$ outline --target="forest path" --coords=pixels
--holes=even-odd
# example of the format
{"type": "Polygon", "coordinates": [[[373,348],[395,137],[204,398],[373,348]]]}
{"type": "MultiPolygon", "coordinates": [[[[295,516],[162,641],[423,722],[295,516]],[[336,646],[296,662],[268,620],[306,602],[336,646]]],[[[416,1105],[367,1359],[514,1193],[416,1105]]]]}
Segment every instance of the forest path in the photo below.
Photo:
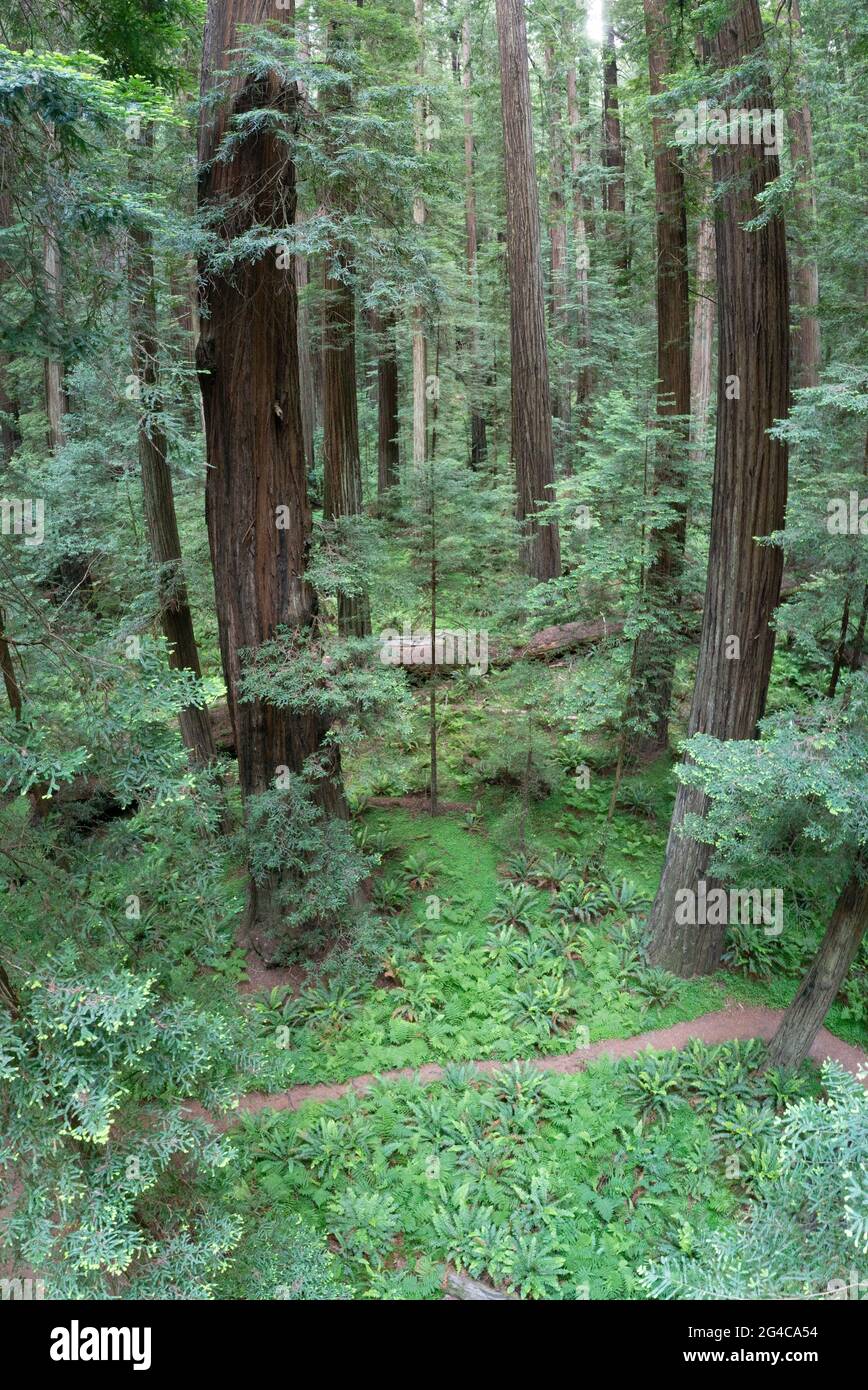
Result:
{"type": "MultiPolygon", "coordinates": [[[[567,1054],[538,1055],[518,1060],[544,1071],[571,1074],[583,1071],[589,1062],[601,1057],[619,1058],[636,1056],[648,1047],[659,1050],[683,1049],[695,1038],[708,1045],[755,1039],[769,1041],[778,1027],[784,1011],[763,1007],[730,1003],[726,1008],[701,1015],[695,1019],[621,1039],[602,1040],[567,1054]]],[[[266,1110],[296,1110],[306,1101],[325,1102],[339,1098],[350,1092],[363,1093],[378,1081],[413,1080],[423,1085],[443,1079],[445,1067],[435,1062],[415,1068],[403,1068],[356,1076],[345,1082],[300,1084],[276,1093],[251,1092],[241,1097],[237,1109],[224,1117],[216,1118],[195,1101],[186,1106],[187,1113],[209,1119],[220,1129],[230,1128],[239,1114],[256,1114],[266,1110]]],[[[860,1067],[868,1070],[868,1054],[822,1028],[809,1054],[817,1064],[832,1058],[855,1076],[860,1067]]],[[[466,1062],[480,1074],[491,1074],[513,1063],[496,1059],[466,1062]]],[[[862,1084],[868,1085],[868,1075],[862,1084]]]]}

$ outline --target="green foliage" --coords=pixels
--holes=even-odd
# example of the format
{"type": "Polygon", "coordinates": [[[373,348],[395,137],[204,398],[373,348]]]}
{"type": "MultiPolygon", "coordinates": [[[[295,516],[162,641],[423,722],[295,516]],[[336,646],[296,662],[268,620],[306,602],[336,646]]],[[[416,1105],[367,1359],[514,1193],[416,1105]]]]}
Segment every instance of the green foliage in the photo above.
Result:
{"type": "MultiPolygon", "coordinates": [[[[731,1209],[724,1184],[714,1170],[715,1148],[706,1121],[683,1101],[649,1130],[640,1124],[623,1070],[596,1063],[587,1073],[573,1076],[549,1075],[518,1065],[489,1078],[451,1067],[442,1083],[421,1090],[412,1083],[380,1084],[363,1096],[348,1096],[316,1112],[276,1115],[247,1125],[244,1147],[253,1188],[282,1201],[291,1200],[340,1245],[356,1294],[383,1293],[395,1280],[404,1288],[397,1266],[418,1272],[438,1260],[528,1298],[551,1298],[633,1296],[639,1291],[633,1268],[679,1224],[702,1222],[709,1199],[719,1214],[731,1209]]],[[[440,1296],[433,1281],[427,1296],[440,1296]]]]}
{"type": "Polygon", "coordinates": [[[341,1278],[338,1261],[318,1232],[293,1211],[279,1209],[263,1217],[251,1217],[228,1270],[221,1276],[216,1289],[217,1297],[249,1300],[340,1300],[348,1296],[341,1278]]]}
{"type": "Polygon", "coordinates": [[[655,1297],[765,1299],[829,1297],[850,1283],[850,1269],[859,1267],[868,1249],[868,1179],[854,1158],[864,1150],[868,1134],[868,1101],[862,1085],[829,1061],[823,1067],[824,1096],[792,1101],[775,1123],[772,1164],[757,1185],[756,1198],[739,1224],[698,1236],[689,1253],[668,1253],[640,1273],[645,1288],[655,1297]]]}
{"type": "Polygon", "coordinates": [[[1,1159],[8,1195],[17,1177],[26,1180],[26,1194],[13,1200],[4,1238],[27,1261],[43,1271],[53,1297],[84,1297],[114,1286],[130,1296],[160,1297],[159,1290],[182,1289],[185,1297],[206,1297],[238,1236],[238,1222],[221,1208],[218,1196],[206,1194],[230,1159],[230,1146],[205,1123],[185,1116],[179,1101],[194,1094],[215,1108],[229,1108],[234,1095],[224,1058],[236,1044],[231,1025],[220,1013],[158,998],[151,979],[124,969],[87,974],[74,947],[46,960],[43,970],[23,982],[20,1016],[0,1015],[3,1082],[8,1096],[1,1159]]]}

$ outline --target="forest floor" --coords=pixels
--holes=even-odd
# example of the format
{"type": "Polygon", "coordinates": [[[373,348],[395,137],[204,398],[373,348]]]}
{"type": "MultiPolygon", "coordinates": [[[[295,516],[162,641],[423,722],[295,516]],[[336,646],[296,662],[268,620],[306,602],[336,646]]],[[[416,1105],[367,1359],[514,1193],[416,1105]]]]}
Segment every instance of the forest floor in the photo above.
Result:
{"type": "MultiPolygon", "coordinates": [[[[710,1047],[737,1041],[770,1041],[783,1015],[783,1011],[731,1001],[726,1008],[663,1028],[649,1030],[628,1038],[606,1039],[568,1053],[549,1056],[539,1055],[518,1059],[519,1064],[561,1074],[576,1074],[600,1057],[615,1059],[637,1056],[647,1049],[662,1051],[685,1049],[695,1039],[710,1047]]],[[[362,1094],[377,1084],[405,1080],[422,1085],[445,1079],[445,1068],[437,1063],[359,1075],[341,1083],[304,1083],[279,1092],[249,1092],[241,1097],[236,1110],[228,1116],[215,1117],[195,1101],[185,1107],[187,1113],[208,1119],[219,1128],[230,1128],[240,1114],[254,1115],[266,1110],[296,1110],[307,1102],[324,1102],[338,1099],[350,1093],[362,1094]]],[[[868,1052],[846,1043],[823,1027],[813,1045],[809,1057],[818,1065],[829,1059],[836,1062],[868,1086],[868,1052]]],[[[467,1065],[480,1074],[495,1074],[504,1064],[489,1060],[473,1060],[467,1065]]]]}

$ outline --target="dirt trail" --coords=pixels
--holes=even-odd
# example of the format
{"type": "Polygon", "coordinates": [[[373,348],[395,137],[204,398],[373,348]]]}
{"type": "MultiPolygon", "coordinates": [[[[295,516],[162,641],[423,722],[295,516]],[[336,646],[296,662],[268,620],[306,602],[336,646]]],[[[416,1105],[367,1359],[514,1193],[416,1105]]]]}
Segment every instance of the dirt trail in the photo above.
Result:
{"type": "MultiPolygon", "coordinates": [[[[567,1054],[531,1057],[523,1060],[541,1070],[569,1074],[582,1071],[590,1061],[602,1057],[618,1058],[634,1056],[649,1047],[660,1050],[685,1048],[694,1038],[713,1045],[731,1041],[770,1040],[782,1018],[782,1011],[759,1006],[745,1006],[731,1002],[725,1009],[704,1014],[693,1020],[642,1033],[626,1039],[603,1040],[567,1054]]],[[[187,1108],[188,1113],[209,1119],[221,1129],[229,1128],[238,1114],[256,1114],[265,1110],[296,1110],[306,1101],[327,1102],[351,1092],[363,1093],[378,1081],[414,1080],[420,1084],[429,1084],[443,1078],[444,1066],[432,1063],[415,1068],[404,1068],[357,1076],[343,1083],[301,1084],[276,1093],[251,1092],[241,1097],[238,1108],[226,1117],[215,1118],[198,1103],[192,1102],[187,1108]]],[[[811,1051],[810,1057],[818,1064],[830,1057],[856,1076],[859,1068],[868,1069],[868,1055],[822,1028],[811,1051]]],[[[510,1064],[500,1059],[467,1062],[481,1074],[491,1074],[510,1064]]]]}

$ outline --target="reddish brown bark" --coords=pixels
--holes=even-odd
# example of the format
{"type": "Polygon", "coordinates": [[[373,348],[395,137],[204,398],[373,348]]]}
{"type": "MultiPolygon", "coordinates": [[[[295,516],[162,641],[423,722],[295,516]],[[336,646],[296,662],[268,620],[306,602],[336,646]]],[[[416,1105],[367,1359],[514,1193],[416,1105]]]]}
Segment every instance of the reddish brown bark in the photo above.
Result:
{"type": "Polygon", "coordinates": [[[795,386],[802,388],[818,386],[820,361],[819,286],[817,258],[812,244],[816,233],[816,200],[814,190],[813,134],[811,112],[804,91],[804,78],[800,53],[802,36],[799,0],[789,0],[789,17],[792,59],[797,90],[797,103],[788,112],[792,160],[797,179],[794,192],[794,222],[797,239],[794,273],[796,302],[799,311],[795,337],[795,386]]]}
{"type": "MultiPolygon", "coordinates": [[[[702,213],[697,232],[695,263],[695,288],[690,373],[690,450],[692,465],[697,466],[704,455],[711,393],[712,355],[716,305],[715,299],[714,270],[715,245],[714,226],[710,213],[711,189],[705,191],[702,213]]],[[[704,174],[707,163],[707,156],[700,152],[700,167],[704,174]]]]}
{"type": "Polygon", "coordinates": [[[553,499],[554,462],[541,258],[539,207],[535,168],[526,30],[522,0],[497,0],[497,21],[500,56],[507,220],[507,243],[510,292],[512,436],[518,498],[517,513],[524,530],[523,559],[529,574],[541,581],[560,575],[560,550],[557,524],[538,522],[538,505],[553,499]]]}
{"type": "MultiPolygon", "coordinates": [[[[709,561],[699,658],[688,733],[704,732],[721,739],[753,739],[764,709],[774,645],[770,620],[781,594],[782,550],[754,541],[783,527],[787,489],[787,448],[767,434],[775,420],[785,417],[789,400],[789,351],[787,264],[784,224],[779,217],[753,232],[743,226],[756,212],[758,195],[779,175],[777,158],[751,145],[719,146],[713,152],[713,182],[723,189],[716,241],[719,333],[718,410],[709,561]]],[[[649,955],[654,963],[686,977],[712,972],[719,965],[726,927],[683,925],[675,920],[676,895],[682,890],[696,891],[697,880],[706,878],[710,847],[679,833],[686,813],[702,815],[706,802],[703,792],[681,786],[675,803],[661,882],[651,913],[649,955]]],[[[715,36],[710,51],[718,69],[732,69],[747,55],[763,56],[763,33],[757,0],[739,0],[715,36]]],[[[757,78],[753,101],[761,108],[774,109],[769,79],[757,78]]],[[[731,100],[720,100],[723,108],[738,104],[733,90],[731,100]]]]}
{"type": "Polygon", "coordinates": [[[481,386],[479,329],[478,258],[478,230],[475,185],[471,58],[470,19],[465,15],[462,32],[461,81],[463,97],[465,176],[465,216],[467,273],[472,319],[470,335],[470,430],[471,437],[470,456],[471,467],[476,467],[485,460],[487,452],[486,426],[479,400],[481,386]]]}
{"type": "MultiPolygon", "coordinates": [[[[270,789],[281,766],[300,774],[310,759],[325,764],[329,775],[315,783],[315,798],[327,813],[346,814],[338,759],[322,748],[327,726],[316,713],[294,714],[263,701],[239,699],[242,649],[257,650],[282,624],[304,635],[314,621],[317,601],[305,573],[311,527],[301,416],[297,339],[297,296],[294,273],[279,267],[277,254],[239,261],[226,274],[202,266],[206,289],[198,358],[205,414],[208,463],[206,507],[223,665],[244,797],[249,798],[270,789]]],[[[200,205],[214,217],[225,242],[255,225],[278,232],[292,223],[296,204],[295,171],[284,142],[265,126],[248,135],[227,160],[212,161],[234,112],[269,109],[290,122],[298,120],[298,92],[270,74],[258,78],[234,76],[227,82],[220,104],[205,104],[200,127],[200,205]]],[[[203,96],[210,97],[220,73],[235,62],[230,51],[239,47],[238,26],[275,18],[271,0],[210,0],[205,31],[202,79],[203,96]]],[[[249,883],[249,920],[259,933],[280,935],[279,878],[249,883]]]]}
{"type": "MultiPolygon", "coordinates": [[[[564,187],[563,135],[560,106],[561,94],[558,69],[553,46],[548,44],[545,51],[546,72],[548,81],[549,125],[549,225],[550,247],[550,300],[552,337],[565,357],[568,345],[567,316],[567,281],[566,277],[567,241],[566,206],[564,187]]],[[[570,387],[561,370],[557,375],[557,385],[553,395],[552,409],[555,416],[565,422],[570,420],[570,387]]]]}
{"type": "MultiPolygon", "coordinates": [[[[577,68],[574,62],[567,69],[567,101],[568,119],[571,133],[570,152],[572,183],[572,233],[577,303],[577,327],[576,342],[581,358],[586,359],[590,352],[590,303],[589,274],[590,264],[589,241],[592,230],[587,214],[588,210],[580,182],[586,160],[580,135],[580,116],[577,83],[577,68]]],[[[587,427],[590,401],[593,389],[593,367],[584,359],[578,370],[576,392],[580,431],[587,427]]],[[[572,25],[567,25],[567,44],[572,47],[573,35],[572,25]]]]}
{"type": "Polygon", "coordinates": [[[602,163],[608,174],[603,182],[603,208],[607,215],[605,221],[607,237],[615,249],[615,265],[620,270],[626,270],[629,260],[625,220],[626,203],[625,190],[625,157],[622,136],[618,92],[618,75],[614,28],[610,23],[605,27],[605,38],[603,50],[603,124],[602,163]]]}

